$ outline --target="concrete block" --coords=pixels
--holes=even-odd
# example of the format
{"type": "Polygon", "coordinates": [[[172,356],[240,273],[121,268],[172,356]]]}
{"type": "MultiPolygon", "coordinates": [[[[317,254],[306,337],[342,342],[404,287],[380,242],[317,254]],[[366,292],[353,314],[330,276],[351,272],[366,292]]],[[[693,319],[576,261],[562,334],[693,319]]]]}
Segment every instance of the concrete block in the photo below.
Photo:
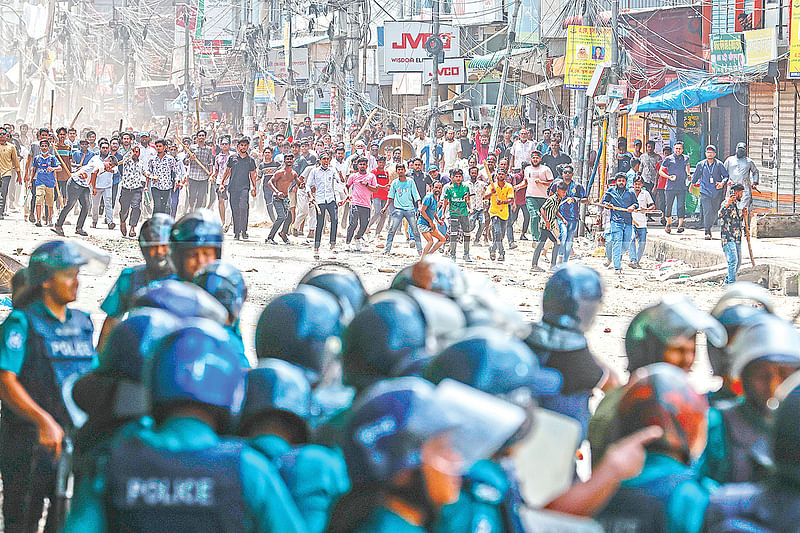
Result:
{"type": "Polygon", "coordinates": [[[782,274],[782,279],[781,286],[783,289],[783,293],[788,296],[798,296],[798,277],[799,273],[795,271],[784,271],[782,274]]]}
{"type": "Polygon", "coordinates": [[[800,214],[780,214],[766,213],[764,214],[755,214],[751,221],[751,233],[753,237],[762,238],[800,237],[800,214]]]}

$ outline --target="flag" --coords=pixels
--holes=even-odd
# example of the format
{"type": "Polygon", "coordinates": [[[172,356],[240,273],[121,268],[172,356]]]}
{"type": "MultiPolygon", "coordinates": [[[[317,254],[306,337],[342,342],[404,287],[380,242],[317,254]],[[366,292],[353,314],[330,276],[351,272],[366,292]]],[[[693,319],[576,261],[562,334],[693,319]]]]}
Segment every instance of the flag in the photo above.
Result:
{"type": "Polygon", "coordinates": [[[290,119],[287,125],[286,136],[285,134],[286,140],[290,143],[292,143],[294,139],[293,138],[293,126],[290,119]]]}

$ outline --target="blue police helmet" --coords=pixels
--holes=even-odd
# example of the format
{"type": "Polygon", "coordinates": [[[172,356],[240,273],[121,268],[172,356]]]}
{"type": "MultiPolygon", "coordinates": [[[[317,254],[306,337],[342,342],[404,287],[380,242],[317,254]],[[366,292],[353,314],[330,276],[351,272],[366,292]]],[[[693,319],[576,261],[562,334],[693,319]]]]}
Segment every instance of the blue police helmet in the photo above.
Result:
{"type": "Polygon", "coordinates": [[[132,308],[144,307],[157,308],[168,311],[178,317],[183,319],[194,318],[203,318],[215,321],[220,324],[225,324],[228,319],[228,311],[220,302],[200,287],[191,283],[177,280],[168,279],[152,282],[135,293],[132,308]]]}
{"type": "Polygon", "coordinates": [[[199,209],[185,215],[173,225],[170,234],[170,252],[176,270],[181,276],[185,276],[182,265],[185,252],[190,249],[205,247],[211,247],[215,249],[217,259],[221,258],[221,254],[223,239],[223,229],[216,216],[209,209],[199,209]]]}
{"type": "Polygon", "coordinates": [[[202,319],[194,319],[191,325],[186,325],[167,335],[151,348],[152,363],[149,372],[151,401],[154,416],[158,420],[166,414],[164,410],[177,403],[195,403],[210,408],[217,417],[219,429],[227,426],[233,412],[238,412],[244,393],[244,375],[240,356],[228,333],[218,323],[202,319]]]}
{"type": "Polygon", "coordinates": [[[477,327],[465,331],[462,338],[449,346],[432,359],[423,371],[422,376],[434,383],[438,383],[447,378],[459,381],[484,392],[495,395],[508,395],[519,389],[526,389],[535,395],[557,393],[560,389],[562,378],[558,371],[540,366],[537,357],[524,342],[505,333],[488,327],[477,327]]]}
{"type": "MultiPolygon", "coordinates": [[[[744,326],[750,325],[769,313],[764,308],[760,308],[745,304],[739,304],[724,308],[716,317],[725,329],[728,337],[728,342],[732,341],[738,331],[744,326]]],[[[714,374],[718,376],[728,376],[730,371],[730,359],[728,356],[726,346],[718,347],[708,342],[707,346],[709,359],[714,374]]]]}
{"type": "Polygon", "coordinates": [[[144,222],[140,229],[138,241],[143,251],[148,247],[170,244],[170,232],[175,222],[172,217],[164,213],[154,213],[151,218],[144,222]]]}
{"type": "Polygon", "coordinates": [[[404,292],[390,290],[373,295],[346,328],[342,337],[342,367],[344,384],[361,390],[376,380],[405,375],[418,371],[433,354],[426,354],[427,328],[425,318],[418,304],[404,292]]]}
{"type": "Polygon", "coordinates": [[[28,267],[28,281],[31,286],[39,286],[51,278],[55,272],[83,266],[88,263],[89,259],[73,241],[59,240],[53,240],[40,245],[32,252],[28,267]]]}
{"type": "Polygon", "coordinates": [[[573,263],[568,263],[556,271],[546,283],[543,298],[543,321],[558,327],[584,332],[588,331],[599,309],[603,295],[603,288],[601,278],[596,271],[587,266],[573,263]]]}
{"type": "Polygon", "coordinates": [[[324,290],[336,297],[343,310],[343,318],[346,323],[355,315],[365,302],[368,296],[363,284],[357,274],[347,266],[337,263],[328,263],[313,267],[301,280],[297,286],[308,285],[313,286],[324,290]]]}
{"type": "Polygon", "coordinates": [[[293,292],[276,297],[264,309],[257,324],[255,336],[256,352],[259,359],[277,358],[287,361],[304,369],[313,386],[324,379],[331,366],[337,359],[341,350],[342,323],[341,319],[342,311],[335,297],[328,292],[310,285],[301,285],[293,292]]]}
{"type": "Polygon", "coordinates": [[[240,434],[246,435],[250,425],[259,415],[278,414],[288,425],[292,434],[291,444],[296,445],[307,442],[309,438],[309,428],[306,421],[310,415],[312,398],[311,387],[303,369],[285,361],[277,359],[268,359],[260,362],[259,366],[247,372],[246,379],[245,398],[240,417],[240,434]]]}
{"type": "Polygon", "coordinates": [[[380,382],[365,392],[353,407],[346,428],[342,448],[353,483],[388,482],[396,473],[420,467],[422,446],[430,440],[452,428],[456,425],[451,415],[437,400],[435,387],[424,379],[413,377],[405,377],[380,382]]]}
{"type": "Polygon", "coordinates": [[[218,300],[227,310],[231,317],[238,319],[247,296],[247,287],[241,273],[236,267],[229,263],[221,261],[216,261],[202,267],[195,275],[193,283],[202,288],[218,300]]]}
{"type": "Polygon", "coordinates": [[[771,403],[779,402],[774,413],[774,420],[770,432],[770,440],[772,456],[778,476],[795,484],[800,482],[800,424],[797,414],[800,409],[800,378],[800,373],[795,373],[785,381],[776,394],[776,398],[770,399],[771,403]]]}
{"type": "Polygon", "coordinates": [[[98,365],[95,371],[100,374],[112,377],[125,379],[138,383],[142,382],[146,358],[152,350],[152,346],[168,334],[178,329],[182,323],[180,319],[171,313],[158,308],[139,308],[130,312],[127,317],[113,328],[104,344],[98,356],[98,365]]]}

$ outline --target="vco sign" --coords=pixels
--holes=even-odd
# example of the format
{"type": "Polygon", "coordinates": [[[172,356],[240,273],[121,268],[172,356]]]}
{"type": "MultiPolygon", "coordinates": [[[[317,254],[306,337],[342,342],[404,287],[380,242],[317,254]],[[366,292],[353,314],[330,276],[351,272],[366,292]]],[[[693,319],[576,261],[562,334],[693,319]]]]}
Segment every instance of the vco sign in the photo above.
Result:
{"type": "MultiPolygon", "coordinates": [[[[424,72],[423,61],[429,57],[424,47],[428,39],[432,36],[430,23],[418,22],[386,22],[384,28],[384,64],[386,73],[401,72],[424,72]]],[[[445,58],[456,58],[460,53],[460,45],[459,32],[453,26],[441,25],[439,35],[443,42],[445,58]]]]}
{"type": "MultiPolygon", "coordinates": [[[[438,78],[440,84],[449,84],[456,85],[466,83],[466,71],[464,58],[445,58],[444,62],[437,65],[438,69],[438,78]]],[[[423,83],[430,84],[433,77],[433,60],[429,58],[424,60],[423,83]]]]}

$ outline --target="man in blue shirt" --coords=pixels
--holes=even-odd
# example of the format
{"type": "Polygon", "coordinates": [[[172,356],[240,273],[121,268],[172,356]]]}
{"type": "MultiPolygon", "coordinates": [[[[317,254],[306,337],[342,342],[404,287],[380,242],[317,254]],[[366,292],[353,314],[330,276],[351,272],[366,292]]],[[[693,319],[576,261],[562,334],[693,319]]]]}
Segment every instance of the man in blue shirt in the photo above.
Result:
{"type": "Polygon", "coordinates": [[[566,196],[560,206],[560,213],[567,222],[565,223],[558,219],[559,233],[562,237],[561,242],[561,248],[558,254],[563,256],[563,262],[567,262],[572,252],[574,237],[577,230],[580,218],[580,203],[588,203],[588,198],[586,192],[583,186],[573,181],[574,170],[571,164],[566,164],[561,167],[561,180],[557,180],[549,187],[548,194],[553,194],[559,181],[565,182],[568,186],[566,196]]]}
{"type": "Polygon", "coordinates": [[[665,231],[670,234],[673,216],[673,204],[677,202],[678,233],[684,233],[685,205],[687,188],[687,180],[689,173],[689,161],[688,156],[683,155],[684,144],[680,141],[673,144],[673,153],[663,159],[659,174],[666,180],[665,193],[666,198],[665,205],[665,212],[667,220],[665,231]]]}
{"type": "Polygon", "coordinates": [[[625,173],[616,173],[615,180],[616,186],[607,190],[602,199],[602,203],[611,210],[611,224],[612,258],[616,274],[621,274],[621,259],[627,245],[631,241],[632,225],[632,212],[639,207],[637,199],[634,193],[627,189],[627,178],[625,173]]]}
{"type": "Polygon", "coordinates": [[[36,206],[36,226],[41,227],[42,223],[41,219],[42,205],[45,204],[48,208],[48,217],[47,224],[49,225],[52,216],[54,205],[54,192],[56,184],[55,176],[54,172],[62,168],[60,163],[50,150],[50,143],[46,140],[41,140],[39,144],[40,148],[40,154],[34,157],[33,162],[34,174],[33,183],[35,183],[35,193],[37,197],[36,206]]]}
{"type": "MultiPolygon", "coordinates": [[[[416,212],[420,199],[417,188],[413,181],[407,179],[405,166],[402,162],[396,165],[397,179],[392,182],[389,189],[387,205],[383,207],[382,212],[386,213],[390,206],[394,205],[389,224],[389,231],[385,248],[385,254],[390,255],[392,243],[395,234],[400,227],[403,219],[407,220],[408,224],[414,235],[419,234],[417,223],[416,212]]],[[[421,239],[416,239],[415,242],[418,254],[422,255],[421,239]]]]}
{"type": "Polygon", "coordinates": [[[722,162],[716,158],[717,152],[715,145],[708,145],[706,149],[706,159],[697,164],[691,183],[700,185],[701,215],[705,231],[705,240],[711,240],[711,229],[716,222],[724,191],[729,175],[727,170],[722,162]]]}

